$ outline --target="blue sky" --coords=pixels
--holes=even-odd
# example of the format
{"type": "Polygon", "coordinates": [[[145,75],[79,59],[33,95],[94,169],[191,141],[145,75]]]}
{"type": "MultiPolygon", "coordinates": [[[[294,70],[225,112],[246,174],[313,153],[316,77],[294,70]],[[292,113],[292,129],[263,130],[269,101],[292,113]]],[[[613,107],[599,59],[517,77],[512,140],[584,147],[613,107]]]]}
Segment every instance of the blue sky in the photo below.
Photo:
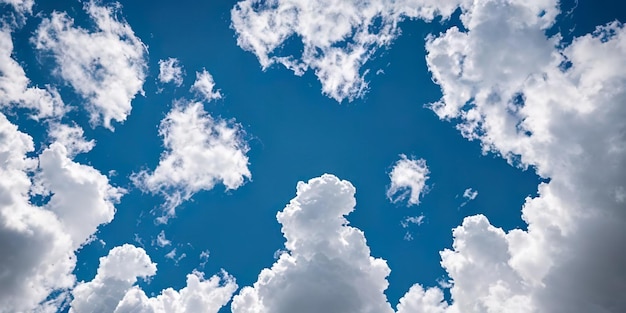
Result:
{"type": "Polygon", "coordinates": [[[623,312],[626,303],[618,294],[626,285],[622,250],[625,238],[626,82],[626,7],[617,1],[448,1],[249,1],[151,1],[149,5],[137,2],[0,0],[0,160],[0,221],[0,274],[0,306],[0,312],[340,312],[623,312]]]}

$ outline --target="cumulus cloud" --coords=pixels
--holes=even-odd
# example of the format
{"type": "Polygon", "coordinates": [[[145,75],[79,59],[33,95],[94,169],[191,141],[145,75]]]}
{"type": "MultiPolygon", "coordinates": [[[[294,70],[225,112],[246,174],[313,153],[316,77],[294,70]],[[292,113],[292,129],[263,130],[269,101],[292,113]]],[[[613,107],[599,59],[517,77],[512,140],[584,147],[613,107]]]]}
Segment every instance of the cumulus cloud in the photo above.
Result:
{"type": "Polygon", "coordinates": [[[114,248],[109,251],[108,255],[100,258],[100,263],[95,278],[88,282],[83,282],[79,284],[73,289],[72,294],[74,298],[70,305],[70,313],[79,313],[83,312],[95,313],[99,312],[104,313],[113,312],[128,290],[137,282],[137,278],[147,278],[156,274],[156,264],[152,262],[144,250],[128,244],[114,248]]]}
{"type": "Polygon", "coordinates": [[[230,191],[238,188],[251,178],[246,154],[249,148],[243,138],[243,132],[240,126],[232,121],[212,117],[205,111],[201,102],[187,102],[182,100],[174,103],[174,107],[161,122],[159,132],[163,140],[165,148],[157,167],[153,172],[143,171],[134,175],[133,179],[140,188],[149,192],[162,194],[165,198],[166,217],[175,215],[175,208],[201,190],[211,190],[216,184],[221,183],[230,191]]]}
{"type": "MultiPolygon", "coordinates": [[[[463,3],[461,19],[463,30],[455,27],[427,39],[427,63],[435,81],[441,86],[443,98],[429,107],[443,119],[459,121],[458,127],[464,137],[480,141],[485,151],[498,153],[518,167],[531,167],[549,181],[538,185],[538,197],[528,197],[522,209],[522,217],[527,224],[527,230],[517,229],[507,231],[492,225],[484,215],[469,216],[453,232],[454,246],[441,252],[442,265],[450,277],[451,304],[444,301],[442,289],[414,285],[400,301],[397,312],[620,312],[626,310],[626,302],[618,293],[626,288],[625,253],[619,249],[626,240],[626,214],[623,208],[626,165],[625,107],[626,97],[626,30],[618,21],[600,27],[594,32],[576,39],[569,45],[561,44],[559,36],[547,37],[546,32],[559,12],[557,1],[486,0],[463,3]]],[[[324,251],[310,254],[332,253],[334,240],[309,230],[307,226],[326,229],[313,221],[290,228],[288,216],[305,216],[309,205],[335,207],[336,192],[315,201],[303,201],[296,197],[280,216],[288,249],[271,268],[263,271],[254,286],[245,288],[233,301],[233,312],[299,311],[298,304],[316,311],[360,311],[344,304],[359,296],[343,296],[337,301],[320,291],[327,291],[329,287],[315,289],[330,277],[340,282],[345,276],[332,272],[334,258],[301,259],[299,251],[324,251]],[[316,280],[307,279],[311,272],[324,272],[332,275],[316,274],[316,280]],[[336,304],[330,309],[325,305],[336,304]]],[[[308,69],[307,54],[323,53],[335,43],[360,30],[346,18],[350,5],[335,6],[329,2],[315,2],[304,9],[295,1],[243,1],[233,9],[233,26],[238,33],[240,46],[255,53],[264,68],[279,62],[298,72],[308,69]],[[291,36],[301,36],[304,46],[303,57],[277,56],[275,51],[291,36]],[[304,13],[315,12],[318,23],[303,23],[304,13]],[[331,14],[339,6],[342,13],[331,14]],[[346,25],[347,34],[338,26],[346,25]]],[[[341,93],[330,87],[326,93],[343,100],[341,93]]],[[[319,77],[324,77],[324,70],[316,68],[319,77]]]]}
{"type": "Polygon", "coordinates": [[[50,52],[58,65],[56,73],[65,80],[81,96],[86,100],[85,106],[90,115],[91,125],[101,125],[113,130],[112,121],[121,122],[125,121],[131,110],[131,102],[138,93],[143,93],[142,87],[146,76],[146,48],[127,23],[116,18],[121,5],[100,6],[93,1],[85,3],[85,9],[95,24],[97,30],[91,31],[75,26],[73,20],[65,13],[53,12],[50,18],[45,18],[36,31],[33,41],[38,49],[50,52]]]}
{"type": "Polygon", "coordinates": [[[136,284],[138,278],[146,279],[155,275],[157,268],[143,249],[126,244],[111,249],[107,256],[101,258],[97,273],[93,280],[79,283],[72,292],[73,300],[70,305],[69,313],[79,313],[83,312],[96,313],[124,313],[128,312],[139,313],[183,313],[187,312],[210,313],[215,313],[229,301],[237,287],[233,277],[224,272],[219,275],[215,275],[208,279],[204,279],[204,274],[200,272],[193,272],[187,276],[187,285],[179,291],[169,288],[162,291],[160,295],[150,298],[136,284]]]}
{"type": "Polygon", "coordinates": [[[18,131],[16,126],[10,123],[4,115],[0,114],[0,156],[0,246],[2,251],[11,251],[0,256],[0,289],[0,312],[48,311],[52,309],[65,298],[67,289],[73,286],[75,279],[72,273],[76,262],[75,251],[88,241],[99,225],[110,222],[115,212],[114,205],[123,194],[123,190],[110,186],[107,178],[91,167],[79,164],[71,160],[62,140],[54,142],[37,157],[27,157],[35,148],[31,137],[18,131]],[[43,199],[34,204],[31,200],[32,195],[45,195],[43,199]],[[55,296],[48,297],[54,290],[55,296]]]}
{"type": "Polygon", "coordinates": [[[214,79],[210,73],[204,69],[202,72],[196,72],[196,80],[192,86],[191,90],[202,96],[204,100],[209,101],[209,102],[216,99],[220,99],[222,96],[219,90],[214,91],[215,85],[214,79]]]}
{"type": "Polygon", "coordinates": [[[52,87],[48,86],[44,89],[34,86],[30,86],[31,82],[27,77],[24,70],[17,61],[12,58],[13,48],[14,50],[11,33],[11,29],[7,27],[0,27],[0,108],[25,108],[33,111],[31,117],[36,119],[50,117],[57,117],[63,115],[66,111],[65,106],[58,92],[52,87]]]}
{"type": "Polygon", "coordinates": [[[391,183],[387,191],[387,196],[390,201],[394,203],[406,200],[409,206],[414,205],[418,205],[420,202],[420,198],[427,190],[426,182],[429,172],[425,160],[408,158],[405,154],[400,154],[401,159],[397,161],[389,174],[391,183]]]}
{"type": "Polygon", "coordinates": [[[386,278],[390,272],[385,260],[371,256],[363,232],[356,228],[349,226],[345,216],[354,210],[356,202],[354,197],[355,189],[350,182],[341,180],[332,175],[325,174],[320,177],[297,183],[296,197],[276,216],[282,227],[282,231],[286,240],[285,250],[271,268],[262,270],[253,286],[245,287],[233,299],[231,306],[234,313],[252,312],[257,313],[269,312],[276,313],[299,312],[362,312],[381,313],[394,311],[386,300],[384,292],[388,285],[386,278]]]}
{"type": "Polygon", "coordinates": [[[161,83],[167,83],[172,82],[177,86],[181,86],[183,82],[183,71],[179,61],[175,58],[169,58],[165,60],[159,60],[158,65],[159,63],[159,73],[158,78],[161,83]]]}
{"type": "Polygon", "coordinates": [[[194,272],[187,275],[186,286],[179,291],[174,290],[170,288],[164,290],[156,297],[148,298],[144,291],[134,286],[124,297],[113,313],[186,313],[190,312],[199,313],[217,313],[223,306],[227,304],[238,287],[233,277],[225,272],[205,279],[202,272],[194,272]]]}
{"type": "MultiPolygon", "coordinates": [[[[533,167],[538,174],[551,180],[538,185],[538,197],[527,198],[521,216],[528,225],[526,230],[516,229],[507,231],[491,225],[487,217],[480,215],[467,217],[453,232],[453,248],[442,251],[442,264],[452,280],[450,312],[620,312],[626,310],[626,301],[618,293],[626,288],[625,253],[619,249],[626,241],[626,211],[616,192],[626,185],[626,140],[624,133],[626,113],[626,71],[626,30],[618,21],[598,27],[595,32],[574,39],[570,45],[561,44],[559,36],[549,38],[544,34],[558,12],[556,1],[535,1],[531,2],[490,0],[476,2],[460,17],[467,31],[452,28],[440,35],[429,38],[427,46],[427,62],[435,80],[442,88],[443,98],[431,107],[443,119],[455,118],[462,135],[481,142],[485,151],[494,151],[520,167],[533,167]]],[[[425,298],[427,293],[418,289],[405,297],[406,303],[425,298]]],[[[431,304],[438,304],[436,296],[431,304]]]]}
{"type": "Polygon", "coordinates": [[[363,95],[367,88],[367,83],[364,77],[368,70],[361,69],[378,49],[389,45],[399,34],[398,23],[407,18],[418,18],[431,21],[435,16],[449,17],[463,0],[449,1],[422,0],[404,1],[388,1],[384,0],[364,1],[327,0],[321,1],[295,0],[277,0],[273,1],[253,0],[245,0],[237,3],[231,11],[232,28],[237,32],[237,42],[240,47],[255,54],[264,70],[274,64],[282,64],[299,76],[311,68],[322,84],[322,93],[340,102],[345,99],[352,100],[363,95]],[[295,40],[302,43],[302,49],[298,51],[283,48],[289,40],[295,40]]]}

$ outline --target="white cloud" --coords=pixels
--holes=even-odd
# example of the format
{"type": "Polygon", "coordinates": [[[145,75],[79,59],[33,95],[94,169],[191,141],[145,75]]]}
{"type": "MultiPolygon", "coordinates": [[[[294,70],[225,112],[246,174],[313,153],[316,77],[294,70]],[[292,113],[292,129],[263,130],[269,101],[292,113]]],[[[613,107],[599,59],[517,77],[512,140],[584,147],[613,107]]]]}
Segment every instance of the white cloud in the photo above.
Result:
{"type": "Polygon", "coordinates": [[[73,290],[72,294],[74,298],[71,304],[70,313],[104,313],[113,312],[128,290],[137,282],[137,278],[147,278],[156,274],[156,264],[152,262],[144,250],[128,244],[116,247],[110,250],[107,256],[100,258],[100,264],[95,277],[92,281],[79,283],[73,290]]]}
{"type": "Polygon", "coordinates": [[[408,216],[404,218],[405,219],[401,221],[401,225],[403,228],[407,228],[411,225],[410,224],[420,225],[423,224],[425,216],[424,215],[421,215],[417,216],[408,216]]]}
{"type": "Polygon", "coordinates": [[[205,250],[200,253],[199,258],[201,261],[199,265],[202,268],[204,268],[207,263],[210,256],[210,254],[209,250],[205,250]]]}
{"type": "Polygon", "coordinates": [[[68,156],[71,158],[81,153],[85,153],[91,151],[95,145],[95,140],[90,140],[88,141],[84,139],[84,130],[80,127],[76,125],[69,126],[69,125],[54,122],[49,124],[48,136],[54,141],[59,143],[66,148],[68,156]]]}
{"type": "Polygon", "coordinates": [[[25,14],[31,14],[32,12],[32,8],[34,4],[34,0],[0,0],[0,4],[11,5],[17,13],[24,15],[25,14]]]}
{"type": "Polygon", "coordinates": [[[389,45],[399,33],[398,23],[406,18],[417,18],[430,20],[439,14],[445,18],[451,15],[462,0],[454,1],[418,0],[389,1],[385,0],[363,1],[329,0],[319,1],[297,0],[281,0],[271,1],[246,0],[238,2],[231,11],[232,26],[237,34],[237,42],[240,47],[255,54],[264,70],[276,63],[281,64],[290,69],[298,76],[311,68],[322,84],[322,93],[340,102],[345,99],[352,100],[363,95],[368,87],[364,77],[367,71],[361,68],[378,49],[389,45]],[[302,51],[293,51],[283,48],[286,42],[292,39],[302,42],[302,51]]]}
{"type": "Polygon", "coordinates": [[[163,230],[157,235],[156,244],[160,247],[164,247],[170,245],[171,245],[171,241],[166,238],[165,233],[163,230]]]}
{"type": "MultiPolygon", "coordinates": [[[[401,226],[406,229],[407,228],[412,224],[419,226],[423,224],[425,218],[424,214],[417,216],[408,216],[403,219],[400,223],[401,226]]],[[[406,230],[404,237],[404,240],[408,241],[412,241],[414,239],[413,234],[410,230],[406,230]]]]}
{"type": "Polygon", "coordinates": [[[232,121],[214,118],[203,109],[203,104],[199,102],[191,102],[179,101],[174,103],[174,107],[161,122],[159,132],[163,139],[165,148],[158,166],[152,173],[144,171],[134,175],[133,179],[138,186],[144,190],[154,193],[162,193],[165,197],[166,218],[174,215],[176,206],[187,200],[197,192],[201,190],[209,190],[219,183],[224,184],[227,190],[237,189],[252,177],[248,168],[247,145],[243,138],[243,132],[240,126],[232,121]]]}
{"type": "MultiPolygon", "coordinates": [[[[510,162],[524,167],[533,166],[540,175],[551,180],[538,186],[538,197],[527,198],[521,216],[528,225],[526,230],[505,231],[491,225],[485,215],[469,216],[454,230],[454,248],[442,251],[442,264],[452,280],[451,294],[453,302],[446,312],[621,312],[626,310],[626,301],[619,293],[626,288],[625,254],[620,248],[626,240],[626,213],[615,192],[626,185],[626,138],[624,134],[626,114],[626,71],[626,29],[617,22],[599,27],[594,33],[577,38],[567,47],[559,43],[559,37],[545,38],[545,29],[551,25],[557,12],[557,1],[478,1],[462,15],[462,20],[467,32],[453,28],[427,42],[428,66],[443,92],[443,98],[431,107],[442,118],[458,118],[463,136],[480,141],[486,151],[494,151],[507,158],[510,162]]],[[[424,296],[423,291],[404,296],[407,303],[424,296]]]]}
{"type": "Polygon", "coordinates": [[[252,312],[256,313],[319,312],[362,312],[381,313],[394,311],[386,300],[384,292],[388,285],[386,278],[390,272],[385,260],[371,256],[363,232],[356,228],[349,226],[344,216],[353,211],[356,203],[354,196],[355,188],[347,181],[343,181],[332,175],[325,174],[306,183],[300,181],[297,186],[297,194],[277,217],[282,226],[282,231],[286,240],[285,247],[287,251],[281,254],[271,268],[262,270],[257,280],[252,287],[245,287],[233,299],[231,306],[234,313],[252,312]]]}
{"type": "Polygon", "coordinates": [[[407,199],[408,205],[418,205],[420,202],[420,197],[428,190],[425,183],[428,178],[429,171],[426,165],[425,159],[410,159],[405,154],[400,154],[401,159],[397,161],[389,174],[391,183],[387,191],[387,196],[390,201],[394,203],[407,199]]]}
{"type": "Polygon", "coordinates": [[[55,142],[39,156],[39,168],[34,178],[34,182],[37,188],[36,193],[51,196],[44,208],[55,213],[62,224],[66,232],[70,234],[75,244],[75,249],[95,232],[99,225],[111,222],[115,213],[114,203],[118,203],[125,192],[122,188],[110,186],[107,177],[91,167],[73,162],[68,157],[68,151],[62,144],[55,142]]]}
{"type": "MultiPolygon", "coordinates": [[[[626,185],[626,137],[624,131],[626,92],[626,31],[618,22],[601,27],[594,33],[575,39],[570,46],[562,46],[559,36],[547,38],[545,32],[558,14],[557,1],[484,0],[465,3],[461,18],[466,32],[454,27],[442,34],[428,38],[428,67],[444,93],[442,99],[430,107],[443,119],[455,119],[463,135],[481,142],[485,150],[499,153],[513,164],[535,168],[540,175],[551,180],[538,186],[538,197],[528,198],[522,209],[522,217],[528,224],[527,230],[505,231],[491,225],[486,217],[481,215],[467,217],[454,231],[454,248],[442,251],[442,265],[450,275],[452,303],[444,303],[442,291],[436,287],[425,290],[417,283],[402,299],[397,312],[620,312],[626,310],[626,302],[619,292],[626,289],[625,254],[619,249],[626,240],[626,215],[623,209],[623,191],[626,185]]],[[[311,55],[329,53],[323,49],[343,50],[332,45],[361,30],[350,22],[364,20],[358,17],[350,20],[350,3],[317,2],[302,4],[295,1],[254,2],[244,0],[233,9],[233,26],[238,33],[239,46],[255,53],[264,69],[274,63],[281,63],[299,73],[312,66],[322,81],[324,92],[339,100],[361,91],[340,91],[324,78],[324,69],[313,63],[311,55]],[[275,56],[277,49],[292,35],[300,35],[304,44],[303,58],[275,56]],[[311,16],[318,18],[313,22],[301,22],[311,16]]],[[[234,312],[297,311],[297,304],[315,311],[327,311],[332,301],[322,301],[308,290],[323,283],[326,277],[317,273],[315,281],[307,279],[312,272],[333,271],[328,262],[300,260],[298,250],[327,252],[335,241],[329,239],[309,250],[309,245],[319,234],[308,230],[307,226],[320,224],[308,222],[292,228],[283,223],[289,253],[283,253],[271,269],[264,270],[253,287],[244,288],[233,302],[234,312]]],[[[302,203],[334,207],[335,192],[325,197],[302,203]]],[[[360,311],[339,306],[358,297],[343,296],[332,309],[342,311],[360,311]]],[[[299,195],[285,211],[304,215],[300,204],[299,195]]],[[[348,86],[362,86],[359,75],[346,75],[348,86]]],[[[329,277],[341,282],[344,277],[333,272],[329,277]]],[[[321,235],[329,232],[321,226],[321,235]]]]}
{"type": "Polygon", "coordinates": [[[7,108],[17,107],[29,109],[33,111],[31,117],[36,119],[50,117],[57,117],[63,115],[67,110],[58,92],[53,88],[49,86],[43,89],[37,87],[29,86],[31,82],[26,76],[24,69],[20,66],[18,62],[11,57],[14,49],[11,35],[11,31],[7,26],[0,28],[0,108],[4,107],[7,108]]]}
{"type": "Polygon", "coordinates": [[[181,86],[183,82],[183,72],[182,68],[178,59],[174,58],[169,58],[166,60],[159,60],[158,65],[159,63],[159,73],[158,78],[161,83],[166,83],[173,82],[177,86],[181,86]]]}
{"type": "Polygon", "coordinates": [[[58,65],[57,73],[71,85],[76,92],[86,100],[86,108],[89,112],[92,125],[102,125],[113,130],[112,121],[121,122],[125,121],[131,110],[131,102],[138,93],[143,93],[142,87],[146,74],[146,48],[127,23],[119,20],[116,16],[120,6],[116,4],[111,6],[98,6],[93,0],[85,4],[85,8],[98,29],[92,32],[74,25],[74,21],[65,13],[53,12],[50,18],[45,18],[37,30],[33,40],[37,48],[51,52],[58,65]]]}
{"type": "Polygon", "coordinates": [[[187,275],[187,285],[179,291],[168,288],[164,290],[156,297],[148,298],[143,290],[136,286],[137,278],[148,279],[156,274],[157,268],[143,249],[126,244],[111,249],[107,256],[101,258],[97,273],[93,280],[79,283],[72,292],[74,298],[70,305],[70,313],[79,313],[83,312],[96,313],[124,313],[128,312],[139,313],[183,313],[187,312],[210,313],[215,313],[229,301],[237,287],[234,278],[224,271],[219,275],[215,275],[208,279],[204,279],[204,274],[200,272],[194,272],[187,275]]]}
{"type": "Polygon", "coordinates": [[[467,188],[464,192],[462,197],[468,200],[474,200],[477,196],[478,195],[478,191],[476,191],[471,188],[467,188]]]}
{"type": "Polygon", "coordinates": [[[397,308],[397,313],[446,313],[447,304],[444,299],[444,293],[438,288],[431,288],[424,290],[422,286],[418,284],[414,284],[410,289],[399,301],[397,308]]]}
{"type": "Polygon", "coordinates": [[[471,189],[473,188],[468,188],[463,192],[462,197],[466,200],[464,201],[463,201],[459,207],[459,208],[463,207],[476,198],[478,194],[478,191],[471,189]]]}
{"type": "Polygon", "coordinates": [[[215,85],[214,79],[210,73],[204,69],[202,72],[196,72],[196,79],[190,91],[194,91],[203,97],[207,101],[211,101],[215,99],[220,99],[222,96],[219,90],[214,91],[215,85]]]}
{"type": "Polygon", "coordinates": [[[165,255],[165,258],[172,259],[176,256],[176,248],[175,248],[170,251],[170,252],[165,255]]]}
{"type": "Polygon", "coordinates": [[[0,256],[0,282],[0,312],[50,311],[66,296],[66,290],[74,285],[75,279],[72,273],[76,260],[75,251],[92,236],[98,226],[111,220],[115,211],[113,205],[123,193],[121,189],[110,186],[106,177],[90,167],[73,162],[68,155],[68,149],[59,142],[54,142],[36,158],[30,158],[25,155],[34,150],[32,137],[18,131],[16,126],[10,123],[4,115],[0,114],[0,153],[0,232],[2,251],[11,251],[0,256]],[[45,194],[51,196],[40,207],[30,202],[32,194],[45,194]],[[55,290],[57,295],[46,299],[55,290]]]}
{"type": "Polygon", "coordinates": [[[156,297],[148,298],[144,291],[134,286],[124,297],[113,313],[217,313],[230,299],[238,287],[233,277],[224,272],[219,275],[215,275],[208,279],[204,279],[202,272],[194,272],[187,275],[187,285],[179,291],[176,291],[171,288],[165,289],[156,297]]]}

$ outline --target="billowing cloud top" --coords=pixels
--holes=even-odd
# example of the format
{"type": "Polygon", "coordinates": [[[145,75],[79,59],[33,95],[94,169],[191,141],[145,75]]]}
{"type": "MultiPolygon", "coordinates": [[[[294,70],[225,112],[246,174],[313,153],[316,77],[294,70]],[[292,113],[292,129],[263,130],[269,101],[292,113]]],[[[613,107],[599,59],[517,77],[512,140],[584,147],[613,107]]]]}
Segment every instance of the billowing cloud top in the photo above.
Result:
{"type": "Polygon", "coordinates": [[[107,256],[100,258],[100,264],[95,277],[92,281],[79,283],[72,292],[74,298],[71,304],[69,313],[110,313],[183,313],[187,312],[208,313],[216,313],[229,301],[237,287],[233,277],[224,272],[219,275],[215,275],[205,280],[202,272],[194,272],[187,275],[186,286],[179,291],[169,288],[162,291],[159,296],[148,298],[144,291],[135,285],[137,278],[147,278],[156,274],[157,267],[143,249],[127,244],[111,249],[107,256]]]}
{"type": "Polygon", "coordinates": [[[246,287],[234,298],[231,306],[234,313],[277,313],[300,312],[304,313],[325,312],[348,312],[389,313],[393,312],[383,292],[389,286],[386,278],[391,271],[384,260],[370,256],[370,251],[362,231],[348,225],[344,216],[353,211],[356,203],[354,196],[356,190],[350,182],[341,180],[332,175],[325,174],[308,182],[299,182],[297,186],[297,194],[277,217],[282,226],[287,252],[283,253],[270,269],[264,269],[260,274],[257,282],[251,287],[246,287]]]}

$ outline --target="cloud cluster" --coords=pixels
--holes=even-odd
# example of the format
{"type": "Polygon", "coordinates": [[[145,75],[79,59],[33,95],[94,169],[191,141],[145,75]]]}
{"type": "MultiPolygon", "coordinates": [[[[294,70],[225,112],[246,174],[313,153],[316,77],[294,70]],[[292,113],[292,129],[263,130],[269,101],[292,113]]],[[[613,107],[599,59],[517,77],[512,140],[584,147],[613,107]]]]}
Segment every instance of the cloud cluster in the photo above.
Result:
{"type": "MultiPolygon", "coordinates": [[[[522,209],[522,217],[528,225],[527,230],[516,229],[507,231],[491,225],[487,217],[480,215],[467,217],[453,232],[454,246],[441,252],[442,264],[451,279],[451,304],[444,301],[443,292],[438,287],[425,289],[417,283],[400,301],[397,312],[620,312],[626,310],[626,302],[617,292],[626,288],[625,253],[619,249],[626,240],[625,232],[626,140],[624,129],[626,93],[626,30],[618,21],[599,27],[595,32],[576,39],[568,46],[562,44],[559,36],[547,37],[546,32],[559,13],[557,1],[484,0],[464,3],[461,18],[464,30],[454,27],[427,40],[427,62],[434,79],[442,87],[442,100],[429,106],[443,119],[455,119],[462,134],[469,139],[481,141],[485,151],[498,153],[517,166],[534,168],[538,174],[551,180],[538,186],[538,196],[527,200],[522,209]]],[[[235,312],[293,311],[305,308],[317,311],[359,311],[359,305],[367,305],[356,292],[336,300],[326,286],[343,286],[342,291],[352,291],[344,276],[334,273],[335,242],[361,247],[342,237],[343,233],[318,224],[319,217],[306,215],[309,207],[300,203],[300,193],[318,188],[303,188],[329,179],[320,178],[299,186],[299,194],[279,217],[287,242],[288,253],[283,253],[271,269],[264,270],[253,287],[244,288],[232,303],[235,312]],[[300,257],[299,248],[313,255],[330,254],[334,257],[311,259],[300,257]],[[337,235],[330,239],[307,229],[309,225],[337,235]],[[288,226],[292,215],[307,217],[307,221],[288,226]],[[360,299],[350,305],[348,299],[360,299]]],[[[338,4],[321,1],[305,6],[296,1],[244,1],[233,8],[233,26],[239,34],[239,46],[255,53],[264,67],[276,62],[300,72],[313,65],[311,55],[328,53],[325,49],[342,49],[332,45],[362,31],[359,17],[350,20],[351,4],[338,4]],[[304,48],[303,58],[274,56],[274,51],[294,34],[303,40],[304,48]],[[301,22],[314,11],[315,21],[301,22]]],[[[310,197],[301,201],[315,208],[334,207],[340,187],[322,197],[310,197]]],[[[328,94],[340,100],[350,92],[341,93],[323,78],[325,69],[315,68],[328,94]]]]}
{"type": "Polygon", "coordinates": [[[389,175],[391,183],[387,190],[387,198],[394,203],[401,201],[407,200],[408,206],[417,205],[420,203],[420,198],[428,189],[426,185],[426,181],[428,178],[429,171],[424,159],[415,159],[409,158],[405,155],[401,154],[399,159],[394,165],[389,175]]]}
{"type": "MultiPolygon", "coordinates": [[[[524,167],[531,166],[551,181],[538,185],[538,197],[526,199],[521,215],[529,229],[505,231],[491,225],[485,216],[469,216],[453,231],[454,241],[453,248],[442,252],[442,263],[453,282],[451,312],[620,312],[626,310],[626,301],[616,293],[626,288],[625,253],[618,248],[626,242],[624,200],[620,195],[626,183],[626,137],[624,132],[626,113],[626,73],[622,70],[626,64],[626,30],[618,21],[598,27],[594,33],[577,38],[568,46],[561,45],[559,36],[549,38],[544,34],[558,12],[556,1],[536,1],[530,2],[490,0],[475,2],[461,17],[466,31],[454,28],[428,39],[427,62],[435,80],[442,88],[443,98],[431,107],[442,119],[457,118],[462,135],[481,142],[485,151],[493,151],[505,157],[513,164],[524,167]]],[[[424,293],[414,292],[417,297],[425,297],[424,293]]]]}
{"type": "Polygon", "coordinates": [[[0,247],[2,251],[11,251],[0,256],[0,312],[19,312],[39,310],[44,311],[53,310],[65,296],[64,291],[73,286],[75,279],[72,273],[76,262],[75,251],[91,237],[99,225],[110,222],[115,212],[114,205],[124,193],[123,189],[111,186],[106,177],[91,167],[73,162],[62,140],[54,142],[44,149],[39,156],[31,158],[26,155],[34,150],[34,145],[31,137],[21,132],[0,113],[0,188],[0,247]],[[52,291],[58,291],[57,296],[49,297],[52,291]],[[40,196],[41,200],[34,201],[32,196],[40,196]]]}
{"type": "Polygon", "coordinates": [[[159,60],[158,65],[159,63],[159,73],[158,78],[161,83],[168,83],[172,82],[177,86],[181,86],[183,82],[183,70],[178,59],[174,58],[169,58],[165,60],[159,60]]]}
{"type": "Polygon", "coordinates": [[[253,286],[243,288],[233,300],[231,306],[234,313],[336,312],[387,313],[393,312],[383,292],[389,286],[386,277],[391,273],[385,260],[371,256],[363,232],[356,228],[349,226],[344,216],[353,211],[356,203],[354,196],[355,189],[350,182],[341,180],[332,175],[325,174],[320,177],[298,183],[296,197],[276,216],[282,227],[282,231],[286,240],[285,250],[271,268],[262,271],[253,286]]]}
{"type": "Polygon", "coordinates": [[[142,87],[146,76],[146,48],[127,23],[116,18],[119,5],[100,6],[94,1],[85,3],[85,9],[97,27],[94,32],[75,26],[73,20],[65,13],[53,12],[50,18],[45,18],[36,31],[33,41],[37,48],[51,53],[58,65],[57,74],[69,83],[76,92],[86,100],[85,106],[89,113],[92,125],[100,125],[113,130],[112,121],[121,122],[125,121],[131,110],[131,102],[138,93],[143,93],[142,87]]]}
{"type": "Polygon", "coordinates": [[[174,103],[174,107],[161,122],[159,132],[163,140],[165,148],[157,167],[153,172],[143,171],[134,175],[134,180],[139,187],[149,192],[163,194],[165,198],[166,218],[175,214],[175,208],[200,190],[211,190],[216,184],[221,183],[229,190],[237,189],[252,177],[248,168],[247,146],[240,126],[234,122],[213,117],[205,111],[201,102],[188,102],[183,99],[174,103]]]}
{"type": "Polygon", "coordinates": [[[313,70],[321,83],[324,94],[340,102],[345,99],[352,100],[363,95],[368,87],[364,77],[368,70],[361,69],[378,49],[389,45],[399,34],[398,23],[406,18],[418,18],[431,21],[435,16],[449,17],[462,1],[410,0],[397,1],[379,0],[367,1],[347,0],[325,0],[319,1],[297,0],[246,0],[238,2],[231,11],[232,28],[237,32],[237,42],[240,47],[255,54],[264,70],[273,64],[282,64],[299,76],[309,69],[313,70]],[[291,39],[302,43],[302,50],[288,49],[284,47],[291,39]]]}
{"type": "Polygon", "coordinates": [[[156,274],[157,268],[143,249],[127,244],[111,249],[107,256],[101,258],[97,273],[92,281],[79,283],[72,291],[73,299],[70,305],[69,313],[80,313],[84,312],[95,313],[131,313],[182,313],[186,312],[215,313],[229,301],[237,287],[233,277],[224,272],[204,280],[203,273],[195,272],[187,275],[187,285],[179,291],[169,288],[162,291],[160,295],[149,298],[136,284],[138,278],[146,279],[156,274]]]}

